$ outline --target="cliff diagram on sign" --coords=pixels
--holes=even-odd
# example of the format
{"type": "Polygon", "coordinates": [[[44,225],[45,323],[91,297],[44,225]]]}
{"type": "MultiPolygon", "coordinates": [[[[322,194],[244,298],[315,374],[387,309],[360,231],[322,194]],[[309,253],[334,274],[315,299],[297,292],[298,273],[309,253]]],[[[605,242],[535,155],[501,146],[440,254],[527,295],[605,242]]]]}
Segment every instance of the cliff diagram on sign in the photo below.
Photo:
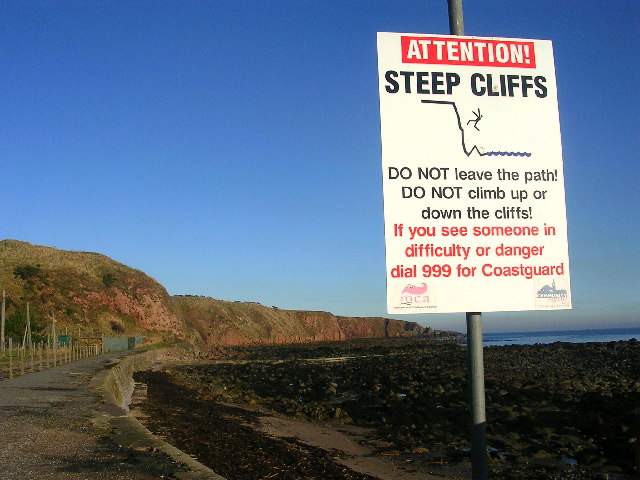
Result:
{"type": "MultiPolygon", "coordinates": [[[[463,151],[468,158],[475,152],[480,156],[512,156],[529,157],[533,154],[529,152],[497,151],[493,151],[485,152],[475,144],[470,148],[467,147],[465,140],[465,133],[461,117],[455,102],[434,100],[421,100],[422,103],[429,104],[448,105],[452,107],[456,115],[458,127],[461,133],[461,143],[463,151]]],[[[474,117],[466,122],[467,126],[472,125],[476,130],[480,131],[478,124],[483,117],[478,107],[478,111],[472,111],[474,117]]]]}

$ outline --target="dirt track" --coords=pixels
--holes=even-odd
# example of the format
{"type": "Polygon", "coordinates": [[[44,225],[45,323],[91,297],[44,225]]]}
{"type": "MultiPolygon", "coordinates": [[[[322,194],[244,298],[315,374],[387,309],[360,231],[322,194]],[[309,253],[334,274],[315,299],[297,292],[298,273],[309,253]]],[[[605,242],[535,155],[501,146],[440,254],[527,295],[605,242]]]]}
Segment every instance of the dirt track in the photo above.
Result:
{"type": "MultiPolygon", "coordinates": [[[[23,480],[27,479],[50,480],[66,479],[89,480],[137,480],[172,479],[175,472],[183,470],[162,452],[144,451],[119,446],[111,437],[112,432],[108,424],[96,424],[95,419],[109,414],[103,408],[98,395],[90,391],[89,382],[97,372],[127,353],[112,353],[89,358],[0,382],[0,480],[23,480]]],[[[111,413],[122,414],[112,409],[111,413]]]]}

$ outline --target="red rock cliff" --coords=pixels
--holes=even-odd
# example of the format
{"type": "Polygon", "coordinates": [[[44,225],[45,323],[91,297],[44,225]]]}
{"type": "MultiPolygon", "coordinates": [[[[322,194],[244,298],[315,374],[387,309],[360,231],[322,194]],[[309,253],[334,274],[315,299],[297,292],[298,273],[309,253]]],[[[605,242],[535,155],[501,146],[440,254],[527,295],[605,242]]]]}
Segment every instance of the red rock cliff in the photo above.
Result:
{"type": "Polygon", "coordinates": [[[316,341],[333,341],[357,338],[378,338],[417,335],[425,332],[424,328],[415,323],[383,318],[355,317],[342,317],[326,312],[283,310],[254,303],[230,302],[200,297],[180,296],[173,299],[188,325],[197,330],[208,345],[236,345],[309,342],[316,341]]]}

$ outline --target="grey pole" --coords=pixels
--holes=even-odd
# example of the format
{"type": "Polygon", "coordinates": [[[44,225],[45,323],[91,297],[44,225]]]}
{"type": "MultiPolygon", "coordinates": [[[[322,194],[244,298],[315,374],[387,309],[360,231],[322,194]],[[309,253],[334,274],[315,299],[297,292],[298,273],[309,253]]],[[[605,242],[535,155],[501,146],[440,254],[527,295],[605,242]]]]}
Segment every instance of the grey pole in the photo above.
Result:
{"type": "Polygon", "coordinates": [[[468,312],[466,316],[467,328],[467,344],[469,363],[469,379],[471,410],[471,446],[472,480],[486,480],[488,472],[486,445],[486,423],[484,377],[482,331],[482,314],[477,312],[468,312]]]}
{"type": "MultiPolygon", "coordinates": [[[[478,312],[467,312],[466,316],[467,330],[467,340],[469,371],[469,379],[471,410],[471,446],[472,480],[486,480],[488,473],[486,446],[486,424],[484,378],[482,326],[482,314],[478,312]]],[[[464,35],[464,26],[462,0],[448,0],[448,6],[450,34],[455,35],[464,35]]]]}
{"type": "Polygon", "coordinates": [[[462,5],[462,0],[448,0],[449,23],[450,33],[452,35],[464,35],[464,25],[462,5]]]}

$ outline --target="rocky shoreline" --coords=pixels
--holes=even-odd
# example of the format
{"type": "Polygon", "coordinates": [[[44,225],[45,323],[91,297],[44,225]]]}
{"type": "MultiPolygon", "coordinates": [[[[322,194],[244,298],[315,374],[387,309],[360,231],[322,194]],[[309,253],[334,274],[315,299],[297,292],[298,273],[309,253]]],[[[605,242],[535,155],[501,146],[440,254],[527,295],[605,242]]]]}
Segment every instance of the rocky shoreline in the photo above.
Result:
{"type": "MultiPolygon", "coordinates": [[[[408,338],[257,347],[236,347],[218,351],[214,360],[157,372],[138,372],[135,379],[147,385],[147,400],[137,407],[144,413],[147,427],[198,459],[229,480],[265,478],[284,479],[353,479],[386,478],[347,466],[349,453],[318,447],[299,438],[274,438],[263,433],[265,412],[338,430],[361,429],[360,444],[368,446],[371,460],[385,458],[407,478],[465,478],[469,471],[468,412],[466,369],[466,349],[455,342],[439,342],[422,338],[408,338]]],[[[490,347],[485,349],[486,397],[491,478],[618,478],[631,478],[636,473],[640,410],[640,342],[633,340],[624,342],[490,347]]]]}

